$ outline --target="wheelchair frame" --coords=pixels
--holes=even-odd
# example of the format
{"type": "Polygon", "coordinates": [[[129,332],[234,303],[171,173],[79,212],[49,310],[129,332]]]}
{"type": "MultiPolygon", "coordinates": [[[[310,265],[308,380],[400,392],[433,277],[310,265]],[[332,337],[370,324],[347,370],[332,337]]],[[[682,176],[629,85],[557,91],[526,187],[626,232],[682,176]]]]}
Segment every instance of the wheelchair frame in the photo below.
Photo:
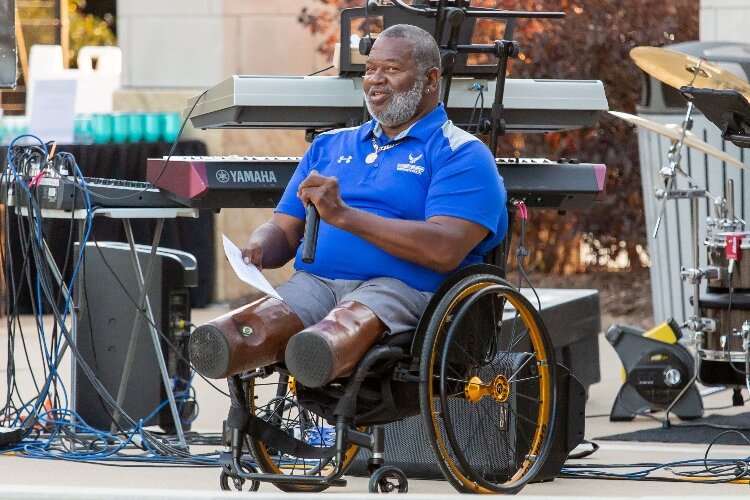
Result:
{"type": "MultiPolygon", "coordinates": [[[[290,389],[296,399],[305,389],[290,381],[282,364],[230,378],[231,409],[228,424],[232,430],[230,450],[222,453],[221,487],[228,490],[230,477],[236,490],[249,480],[251,490],[256,490],[261,482],[270,482],[285,491],[321,491],[329,487],[347,485],[343,477],[360,446],[373,451],[368,463],[370,492],[408,491],[408,481],[405,473],[394,466],[385,466],[384,422],[399,420],[386,414],[370,416],[370,423],[358,419],[357,406],[362,384],[373,374],[373,368],[388,363],[387,378],[419,386],[419,411],[425,418],[429,439],[439,467],[448,481],[461,493],[514,493],[527,484],[542,467],[552,445],[557,401],[556,365],[550,339],[537,311],[519,291],[503,279],[501,269],[490,264],[478,264],[462,269],[450,277],[436,292],[425,311],[409,347],[402,345],[378,344],[366,353],[351,376],[323,387],[323,395],[336,388],[335,408],[321,418],[335,424],[335,445],[318,448],[288,434],[289,429],[282,430],[278,404],[285,406],[289,399],[281,393],[290,389]],[[474,369],[485,370],[498,360],[511,354],[522,361],[526,378],[538,380],[538,407],[533,414],[522,415],[520,410],[505,410],[509,422],[514,416],[516,436],[521,427],[534,432],[521,449],[511,449],[511,454],[518,462],[517,470],[500,479],[493,473],[482,473],[467,458],[450,416],[452,403],[458,401],[469,406],[489,403],[494,408],[510,407],[511,398],[537,399],[513,389],[520,387],[521,380],[513,381],[521,368],[511,375],[501,373],[483,382],[474,369]],[[503,311],[509,303],[515,310],[508,350],[500,353],[495,338],[499,338],[507,318],[493,319],[494,325],[489,348],[485,345],[474,351],[483,355],[481,361],[467,353],[468,345],[485,337],[472,335],[473,329],[461,328],[463,319],[470,318],[470,310],[484,300],[483,304],[499,304],[503,311]],[[266,421],[250,413],[256,409],[255,381],[275,373],[280,375],[273,411],[265,413],[266,421]],[[297,459],[317,455],[322,461],[304,475],[285,474],[270,456],[269,448],[291,454],[297,459]],[[466,378],[458,381],[446,371],[457,366],[463,370],[467,356],[475,364],[484,365],[466,370],[466,378]],[[247,447],[261,469],[274,473],[259,473],[243,455],[247,447]],[[529,337],[515,336],[515,322],[520,319],[529,337]],[[523,352],[526,343],[532,351],[523,352]]],[[[491,420],[493,414],[484,409],[484,417],[491,420]]],[[[314,411],[309,408],[297,408],[301,412],[314,411]]]]}

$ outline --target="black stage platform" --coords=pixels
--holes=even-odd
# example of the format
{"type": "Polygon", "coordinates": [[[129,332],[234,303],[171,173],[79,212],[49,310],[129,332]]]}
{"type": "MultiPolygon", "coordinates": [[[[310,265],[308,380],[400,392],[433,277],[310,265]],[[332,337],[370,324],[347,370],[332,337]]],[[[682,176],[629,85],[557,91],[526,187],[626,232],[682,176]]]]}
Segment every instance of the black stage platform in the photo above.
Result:
{"type": "MultiPolygon", "coordinates": [[[[571,289],[536,289],[541,303],[541,315],[550,335],[555,351],[556,361],[569,369],[587,390],[590,385],[600,381],[598,335],[601,331],[599,291],[590,289],[579,290],[571,289]]],[[[533,305],[537,305],[537,301],[531,289],[523,288],[522,293],[533,305]]]]}

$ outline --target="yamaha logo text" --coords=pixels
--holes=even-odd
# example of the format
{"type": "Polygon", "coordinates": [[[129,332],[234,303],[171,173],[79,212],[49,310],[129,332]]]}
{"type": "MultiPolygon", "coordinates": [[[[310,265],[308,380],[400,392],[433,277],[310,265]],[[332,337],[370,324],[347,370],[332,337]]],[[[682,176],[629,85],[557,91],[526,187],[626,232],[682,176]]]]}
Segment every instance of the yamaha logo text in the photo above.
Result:
{"type": "Polygon", "coordinates": [[[230,181],[236,183],[276,183],[277,179],[274,170],[259,170],[255,171],[251,170],[220,170],[216,172],[216,177],[219,182],[225,183],[230,181]]]}

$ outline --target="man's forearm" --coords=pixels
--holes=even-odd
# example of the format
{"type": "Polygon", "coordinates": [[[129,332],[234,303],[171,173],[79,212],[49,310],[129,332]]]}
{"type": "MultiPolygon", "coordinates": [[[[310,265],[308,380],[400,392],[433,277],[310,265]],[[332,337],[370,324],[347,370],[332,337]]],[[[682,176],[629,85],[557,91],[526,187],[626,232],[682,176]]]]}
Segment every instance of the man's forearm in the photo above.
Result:
{"type": "Polygon", "coordinates": [[[287,236],[283,229],[269,221],[260,226],[253,232],[248,241],[248,248],[254,244],[258,245],[263,249],[262,254],[262,260],[261,264],[263,268],[277,268],[282,266],[295,256],[296,248],[291,247],[287,236]]]}
{"type": "Polygon", "coordinates": [[[400,258],[443,273],[455,269],[472,249],[486,236],[487,230],[476,224],[446,217],[439,217],[429,221],[417,221],[387,218],[364,211],[349,207],[343,217],[335,222],[334,225],[363,238],[388,253],[400,258]]]}

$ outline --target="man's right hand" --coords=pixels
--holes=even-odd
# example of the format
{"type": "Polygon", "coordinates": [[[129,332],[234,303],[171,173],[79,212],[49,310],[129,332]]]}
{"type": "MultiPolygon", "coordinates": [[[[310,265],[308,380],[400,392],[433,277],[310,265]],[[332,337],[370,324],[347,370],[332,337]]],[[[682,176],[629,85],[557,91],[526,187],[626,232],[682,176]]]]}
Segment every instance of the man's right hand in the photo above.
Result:
{"type": "Polygon", "coordinates": [[[246,264],[252,264],[260,269],[267,268],[277,268],[282,266],[292,258],[295,254],[304,230],[304,220],[280,213],[275,213],[270,220],[256,229],[249,239],[245,247],[241,248],[241,253],[243,260],[246,264]]]}
{"type": "Polygon", "coordinates": [[[255,265],[258,269],[262,269],[263,257],[263,247],[256,242],[249,242],[247,246],[241,249],[241,253],[243,260],[246,264],[251,264],[255,265]]]}

